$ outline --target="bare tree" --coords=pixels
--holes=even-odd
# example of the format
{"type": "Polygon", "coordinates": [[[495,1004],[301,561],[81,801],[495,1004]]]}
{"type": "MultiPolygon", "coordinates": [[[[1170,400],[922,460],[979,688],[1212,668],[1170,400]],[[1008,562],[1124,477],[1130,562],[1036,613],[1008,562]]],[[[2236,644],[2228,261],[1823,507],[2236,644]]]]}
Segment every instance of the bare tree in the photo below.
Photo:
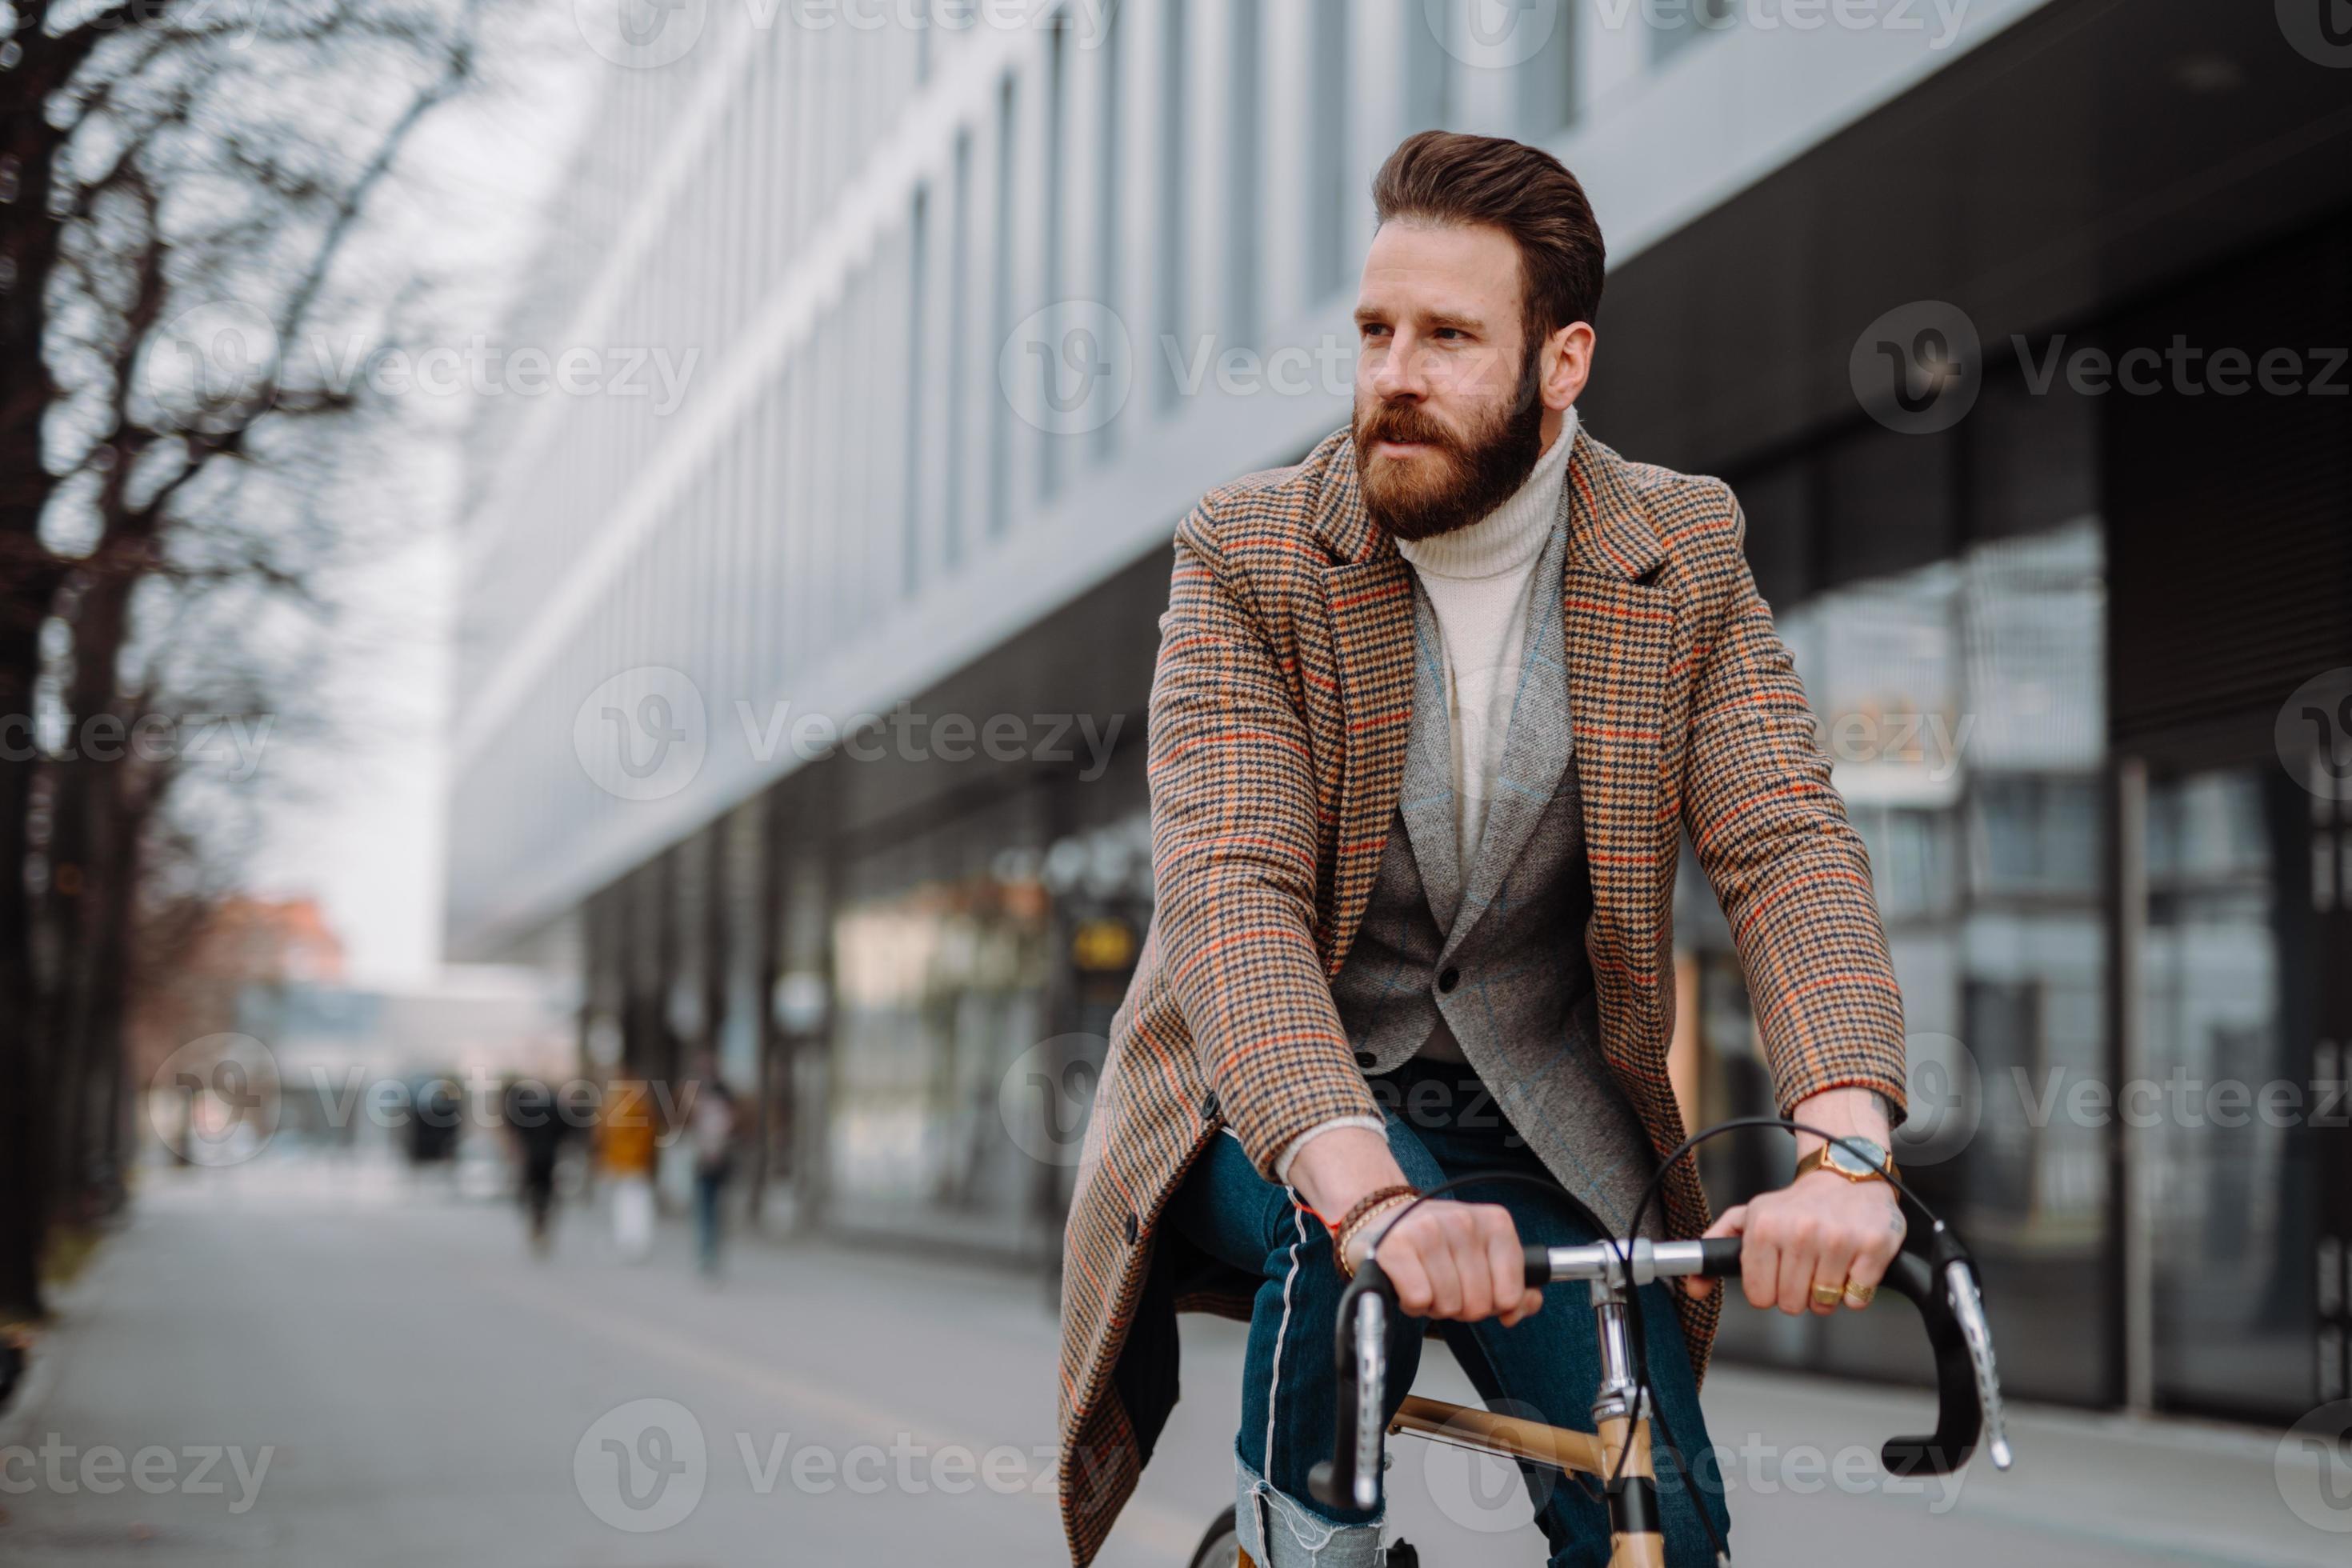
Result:
{"type": "MultiPolygon", "coordinates": [[[[240,16],[176,0],[14,0],[14,27],[0,49],[0,1319],[40,1311],[37,1260],[50,1214],[83,1183],[121,1121],[123,1012],[138,923],[142,864],[183,768],[127,758],[137,725],[174,694],[150,636],[144,669],[126,676],[126,659],[142,650],[140,618],[215,593],[301,599],[341,529],[333,486],[364,389],[280,347],[382,314],[381,282],[353,260],[367,210],[420,123],[473,84],[483,0],[308,0],[240,16]]],[[[211,637],[253,638],[263,622],[215,619],[211,637]]],[[[273,695],[257,679],[248,696],[263,712],[273,695]]]]}

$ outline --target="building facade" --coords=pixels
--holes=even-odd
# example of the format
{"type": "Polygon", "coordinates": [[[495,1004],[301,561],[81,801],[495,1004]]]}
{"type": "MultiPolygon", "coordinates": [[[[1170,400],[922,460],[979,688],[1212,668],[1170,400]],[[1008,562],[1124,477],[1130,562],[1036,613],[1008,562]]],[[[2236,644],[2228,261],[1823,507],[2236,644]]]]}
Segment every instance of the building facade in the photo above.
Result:
{"type": "MultiPolygon", "coordinates": [[[[1808,5],[1798,0],[1070,0],[1058,5],[707,0],[587,41],[610,67],[511,347],[644,355],[643,383],[495,410],[465,541],[447,923],[456,956],[538,963],[575,977],[586,1059],[669,1072],[706,1047],[761,1108],[760,1198],[809,1225],[935,1237],[1051,1260],[1095,1065],[1151,906],[1143,727],[1171,530],[1209,485],[1297,458],[1348,417],[1370,172],[1402,136],[1432,124],[1523,137],[1557,151],[1590,189],[1612,253],[1589,427],[1632,456],[1730,479],[1748,511],[1750,557],[1800,665],[1875,868],[1912,1028],[1915,1117],[1898,1153],[1981,1253],[2021,1394],[2284,1422],[2346,1392],[2352,1187],[2341,1094],[2352,1030],[2352,814],[2335,730],[2352,717],[2352,404],[2331,347],[2352,340],[2352,47],[2269,7],[2095,0],[1808,5]]],[[[1705,887],[1684,894],[1680,1060],[1699,1121],[1768,1106],[1744,985],[1705,887]]],[[[1905,1325],[1728,1315],[1728,1353],[1873,1376],[1917,1371],[1905,1325]]],[[[1719,1203],[1785,1171],[1787,1148],[1721,1144],[1706,1168],[1719,1203]]]]}

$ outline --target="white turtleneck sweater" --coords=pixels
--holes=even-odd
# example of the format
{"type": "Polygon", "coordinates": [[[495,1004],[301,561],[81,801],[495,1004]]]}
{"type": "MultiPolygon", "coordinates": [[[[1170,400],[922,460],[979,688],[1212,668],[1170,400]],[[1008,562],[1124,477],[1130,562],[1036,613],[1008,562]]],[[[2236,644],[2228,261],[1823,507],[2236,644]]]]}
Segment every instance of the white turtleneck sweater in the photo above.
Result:
{"type": "Polygon", "coordinates": [[[1559,432],[1520,488],[1487,516],[1462,529],[1399,546],[1432,602],[1444,646],[1456,821],[1457,867],[1465,884],[1477,858],[1492,786],[1499,770],[1520,670],[1534,586],[1533,571],[1555,523],[1578,419],[1571,407],[1559,432]]]}
{"type": "MultiPolygon", "coordinates": [[[[1559,434],[1543,452],[1523,485],[1486,518],[1451,532],[1398,545],[1431,601],[1443,643],[1459,874],[1465,883],[1476,860],[1494,782],[1499,773],[1525,648],[1525,635],[1533,601],[1535,568],[1554,525],[1580,422],[1573,407],[1567,412],[1559,434]]],[[[1340,1126],[1384,1131],[1377,1118],[1344,1116],[1318,1125],[1293,1139],[1276,1161],[1276,1176],[1286,1183],[1291,1163],[1307,1141],[1340,1126]]]]}

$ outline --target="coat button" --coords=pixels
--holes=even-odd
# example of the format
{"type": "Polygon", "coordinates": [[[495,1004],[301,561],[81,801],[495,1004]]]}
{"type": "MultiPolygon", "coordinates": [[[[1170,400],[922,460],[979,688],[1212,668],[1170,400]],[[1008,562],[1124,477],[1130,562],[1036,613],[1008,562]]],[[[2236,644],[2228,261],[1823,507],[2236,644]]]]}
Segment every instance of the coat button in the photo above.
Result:
{"type": "Polygon", "coordinates": [[[1213,1091],[1206,1095],[1200,1108],[1200,1114],[1204,1121],[1213,1121],[1217,1119],[1220,1109],[1219,1100],[1215,1092],[1213,1091]]]}
{"type": "Polygon", "coordinates": [[[1139,1227],[1137,1216],[1131,1212],[1125,1216],[1123,1228],[1125,1242],[1131,1246],[1137,1242],[1139,1233],[1139,1227]]]}
{"type": "Polygon", "coordinates": [[[1442,994],[1450,994],[1455,990],[1460,981],[1460,973],[1457,967],[1448,966],[1438,975],[1437,987],[1442,994]]]}
{"type": "Polygon", "coordinates": [[[1357,1051],[1355,1055],[1355,1060],[1361,1067],[1369,1068],[1374,1066],[1377,1061],[1376,1054],[1367,1051],[1357,1051]]]}

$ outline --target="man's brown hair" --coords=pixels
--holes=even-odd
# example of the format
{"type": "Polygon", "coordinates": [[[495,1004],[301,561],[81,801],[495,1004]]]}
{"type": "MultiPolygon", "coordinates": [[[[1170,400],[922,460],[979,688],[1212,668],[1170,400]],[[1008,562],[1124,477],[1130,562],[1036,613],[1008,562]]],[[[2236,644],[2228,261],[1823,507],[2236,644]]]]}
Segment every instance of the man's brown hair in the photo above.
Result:
{"type": "Polygon", "coordinates": [[[1530,354],[1538,340],[1569,324],[1595,321],[1602,290],[1606,254],[1602,237],[1581,184],[1559,160],[1539,149],[1511,140],[1432,130],[1411,136],[1391,154],[1373,179],[1376,220],[1490,226],[1511,236],[1522,260],[1523,312],[1530,354]]]}

